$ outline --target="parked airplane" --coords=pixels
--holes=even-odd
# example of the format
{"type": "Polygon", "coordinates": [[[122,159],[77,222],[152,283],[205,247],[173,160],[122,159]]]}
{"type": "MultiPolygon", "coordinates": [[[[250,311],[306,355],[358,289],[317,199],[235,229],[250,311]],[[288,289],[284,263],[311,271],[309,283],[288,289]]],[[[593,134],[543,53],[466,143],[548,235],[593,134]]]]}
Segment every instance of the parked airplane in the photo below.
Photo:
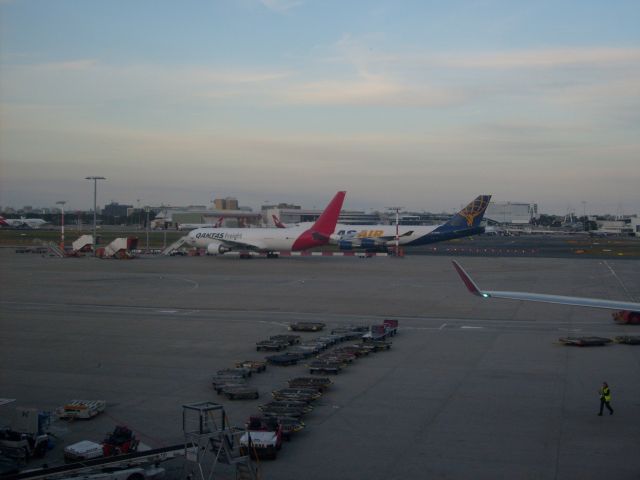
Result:
{"type": "Polygon", "coordinates": [[[284,250],[300,251],[328,243],[334,231],[346,193],[340,190],[334,197],[317,220],[312,226],[302,226],[283,229],[273,228],[241,228],[237,229],[221,228],[201,228],[191,231],[188,235],[188,242],[193,246],[206,248],[209,254],[220,254],[231,251],[250,252],[266,252],[269,257],[277,256],[277,251],[284,250]]]}
{"type": "Polygon", "coordinates": [[[50,223],[43,219],[37,218],[28,218],[22,217],[19,219],[6,219],[0,215],[0,225],[4,227],[19,228],[31,228],[36,229],[41,227],[46,224],[50,223]]]}
{"type": "Polygon", "coordinates": [[[497,298],[540,302],[588,307],[618,310],[629,312],[634,312],[640,314],[640,303],[579,297],[564,296],[523,292],[501,291],[489,291],[481,290],[459,263],[452,261],[454,267],[465,284],[471,294],[484,298],[497,298]]]}
{"type": "Polygon", "coordinates": [[[224,220],[224,217],[220,217],[216,223],[214,224],[204,223],[206,224],[190,224],[186,223],[182,224],[182,223],[178,225],[178,230],[191,230],[199,228],[219,228],[221,227],[224,220]]]}
{"type": "MultiPolygon", "coordinates": [[[[480,224],[492,195],[480,195],[444,224],[427,226],[403,225],[398,225],[399,247],[423,245],[483,233],[484,229],[480,224]]],[[[342,250],[350,250],[358,248],[369,249],[386,249],[395,245],[396,231],[396,225],[353,225],[337,224],[335,233],[331,237],[331,243],[336,245],[342,250]]],[[[274,214],[273,218],[275,225],[279,228],[287,228],[274,214]]]]}

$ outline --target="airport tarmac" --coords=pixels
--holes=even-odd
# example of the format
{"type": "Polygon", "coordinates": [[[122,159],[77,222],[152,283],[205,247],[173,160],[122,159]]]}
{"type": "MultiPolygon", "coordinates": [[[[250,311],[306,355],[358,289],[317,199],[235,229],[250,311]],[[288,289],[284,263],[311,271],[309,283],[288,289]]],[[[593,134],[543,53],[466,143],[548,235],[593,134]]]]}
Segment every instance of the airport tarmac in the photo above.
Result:
{"type": "MultiPolygon", "coordinates": [[[[610,311],[512,301],[487,301],[469,295],[451,265],[451,256],[408,256],[404,258],[313,257],[245,260],[209,257],[161,257],[126,261],[43,257],[0,249],[0,397],[17,399],[16,405],[51,410],[73,398],[106,399],[107,412],[90,421],[56,425],[63,445],[84,439],[100,440],[115,424],[126,423],[150,446],[170,445],[181,442],[181,405],[206,400],[223,402],[231,421],[239,425],[290,378],[305,373],[304,366],[271,367],[250,381],[261,390],[261,400],[232,402],[217,396],[210,386],[210,375],[238,360],[263,358],[265,353],[255,351],[255,341],[287,331],[287,325],[297,320],[324,321],[330,328],[356,323],[376,324],[387,318],[399,319],[401,329],[390,350],[357,361],[334,379],[335,383],[305,420],[307,428],[282,448],[277,461],[261,463],[262,479],[398,479],[412,478],[637,479],[640,475],[640,347],[624,345],[579,348],[557,345],[560,336],[640,334],[640,326],[620,326],[611,322],[610,311]],[[611,385],[615,415],[598,417],[598,388],[604,379],[611,385]]],[[[640,262],[632,260],[464,257],[459,259],[481,287],[640,301],[640,262]]],[[[0,416],[6,418],[13,406],[0,407],[0,416]]],[[[55,451],[48,454],[47,463],[53,463],[55,451]]]]}

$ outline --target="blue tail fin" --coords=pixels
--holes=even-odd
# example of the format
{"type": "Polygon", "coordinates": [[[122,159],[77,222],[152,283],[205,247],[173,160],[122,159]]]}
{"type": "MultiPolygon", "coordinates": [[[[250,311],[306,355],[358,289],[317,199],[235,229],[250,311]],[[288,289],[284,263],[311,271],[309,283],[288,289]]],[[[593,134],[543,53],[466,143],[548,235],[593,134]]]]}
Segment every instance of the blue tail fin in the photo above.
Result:
{"type": "Polygon", "coordinates": [[[448,221],[435,230],[437,232],[472,229],[478,228],[491,199],[491,195],[480,195],[470,203],[463,209],[457,213],[448,221]]]}

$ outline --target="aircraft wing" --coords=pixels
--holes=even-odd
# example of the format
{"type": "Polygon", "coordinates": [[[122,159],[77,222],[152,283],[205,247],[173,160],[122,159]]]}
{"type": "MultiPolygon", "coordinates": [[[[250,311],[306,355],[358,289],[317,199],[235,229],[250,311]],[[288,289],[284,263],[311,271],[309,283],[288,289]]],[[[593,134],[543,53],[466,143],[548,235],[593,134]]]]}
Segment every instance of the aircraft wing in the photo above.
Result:
{"type": "Polygon", "coordinates": [[[608,309],[634,311],[640,311],[640,303],[590,298],[531,293],[527,292],[495,291],[481,290],[465,270],[456,261],[452,261],[453,265],[465,284],[470,293],[483,298],[497,298],[518,300],[550,303],[608,309]]]}

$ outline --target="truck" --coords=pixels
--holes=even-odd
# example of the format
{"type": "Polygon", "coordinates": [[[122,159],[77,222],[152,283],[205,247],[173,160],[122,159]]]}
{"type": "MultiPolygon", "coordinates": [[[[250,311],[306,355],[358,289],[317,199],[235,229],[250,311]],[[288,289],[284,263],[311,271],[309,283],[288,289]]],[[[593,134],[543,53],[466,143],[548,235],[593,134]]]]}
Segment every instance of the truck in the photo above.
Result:
{"type": "Polygon", "coordinates": [[[249,454],[253,458],[277,459],[277,453],[280,449],[282,445],[282,427],[275,418],[259,416],[253,416],[249,418],[246,432],[240,437],[240,448],[243,455],[249,454]]]}
{"type": "Polygon", "coordinates": [[[56,415],[61,419],[90,419],[102,412],[106,409],[106,401],[102,400],[81,400],[75,399],[68,402],[64,405],[56,409],[56,415]]]}
{"type": "Polygon", "coordinates": [[[616,323],[621,324],[640,324],[640,312],[628,311],[624,310],[622,311],[617,311],[612,314],[613,319],[616,323]]]}
{"type": "Polygon", "coordinates": [[[26,463],[31,458],[40,458],[44,456],[49,448],[51,439],[47,431],[50,423],[50,416],[48,412],[41,412],[36,409],[17,407],[10,427],[0,429],[0,452],[6,456],[17,460],[22,463],[26,463]]]}

